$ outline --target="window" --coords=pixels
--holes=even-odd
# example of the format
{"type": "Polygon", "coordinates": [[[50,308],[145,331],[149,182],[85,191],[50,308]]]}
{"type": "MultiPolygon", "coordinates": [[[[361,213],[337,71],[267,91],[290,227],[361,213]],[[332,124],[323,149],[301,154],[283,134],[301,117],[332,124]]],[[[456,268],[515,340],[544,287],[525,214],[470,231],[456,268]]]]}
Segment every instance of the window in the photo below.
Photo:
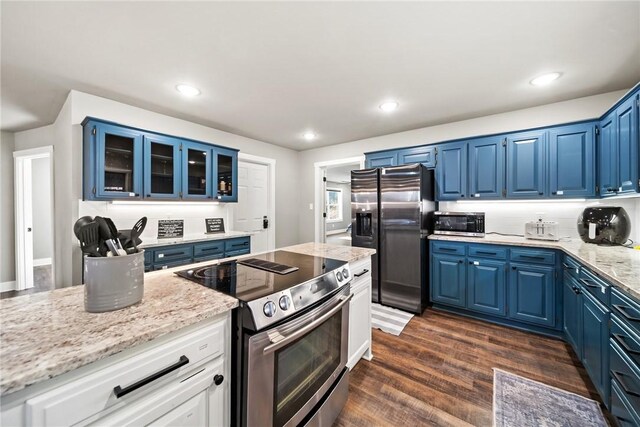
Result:
{"type": "Polygon", "coordinates": [[[338,189],[326,189],[326,202],[327,222],[340,222],[343,220],[342,209],[343,211],[342,194],[342,190],[338,189]]]}

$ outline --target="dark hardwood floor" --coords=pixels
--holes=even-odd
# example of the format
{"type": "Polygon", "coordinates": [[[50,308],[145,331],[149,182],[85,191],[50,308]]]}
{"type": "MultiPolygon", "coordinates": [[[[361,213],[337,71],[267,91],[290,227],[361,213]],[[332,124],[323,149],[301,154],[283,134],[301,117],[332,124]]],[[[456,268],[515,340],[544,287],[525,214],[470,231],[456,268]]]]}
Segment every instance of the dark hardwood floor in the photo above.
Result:
{"type": "MultiPolygon", "coordinates": [[[[493,368],[498,368],[599,401],[598,396],[584,369],[568,345],[561,341],[439,311],[428,309],[423,315],[413,317],[399,338],[373,329],[373,361],[361,360],[351,373],[349,399],[334,426],[430,426],[492,426],[493,368]]],[[[610,415],[603,408],[606,418],[610,415]]]]}

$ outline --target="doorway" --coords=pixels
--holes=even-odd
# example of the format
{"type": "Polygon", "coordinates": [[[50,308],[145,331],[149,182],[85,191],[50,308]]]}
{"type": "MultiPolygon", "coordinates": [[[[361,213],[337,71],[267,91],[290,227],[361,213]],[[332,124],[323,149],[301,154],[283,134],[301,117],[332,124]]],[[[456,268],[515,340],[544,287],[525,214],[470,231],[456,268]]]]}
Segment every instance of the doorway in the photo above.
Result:
{"type": "Polygon", "coordinates": [[[233,230],[238,231],[251,232],[251,253],[258,253],[276,249],[275,248],[275,160],[239,153],[238,166],[238,203],[234,206],[233,217],[233,230]]]}
{"type": "Polygon", "coordinates": [[[54,226],[53,145],[27,150],[13,152],[14,162],[15,186],[15,231],[16,253],[16,291],[42,291],[54,289],[54,226]]]}
{"type": "Polygon", "coordinates": [[[364,168],[364,157],[355,157],[326,162],[322,162],[314,164],[316,171],[315,188],[316,200],[315,241],[334,245],[351,246],[351,234],[350,230],[351,220],[351,191],[350,187],[351,171],[364,168]]]}

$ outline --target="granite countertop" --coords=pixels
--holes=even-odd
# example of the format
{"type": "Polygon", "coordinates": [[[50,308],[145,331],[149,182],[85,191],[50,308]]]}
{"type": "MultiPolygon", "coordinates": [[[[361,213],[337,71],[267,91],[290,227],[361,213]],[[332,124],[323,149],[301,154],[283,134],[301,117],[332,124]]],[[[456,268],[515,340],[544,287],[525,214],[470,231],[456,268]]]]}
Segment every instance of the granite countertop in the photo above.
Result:
{"type": "Polygon", "coordinates": [[[333,245],[322,243],[315,243],[311,242],[292,246],[280,248],[281,250],[316,256],[335,259],[349,262],[353,262],[370,256],[376,253],[374,249],[346,246],[333,245]]]}
{"type": "Polygon", "coordinates": [[[558,242],[526,239],[524,237],[493,235],[488,234],[483,238],[459,236],[430,235],[429,239],[467,242],[472,243],[499,244],[507,245],[548,248],[562,250],[579,261],[610,282],[634,297],[640,299],[640,251],[620,246],[602,246],[585,243],[579,239],[564,239],[558,242]]]}
{"type": "Polygon", "coordinates": [[[254,233],[248,232],[229,231],[224,233],[207,234],[203,233],[185,235],[183,238],[168,238],[164,239],[152,238],[145,238],[142,244],[139,245],[140,248],[150,248],[158,246],[186,243],[192,243],[201,241],[205,241],[227,239],[238,237],[250,236],[254,233]]]}
{"type": "Polygon", "coordinates": [[[89,313],[84,311],[84,286],[76,286],[0,300],[0,317],[2,324],[0,335],[0,395],[12,393],[28,386],[71,371],[119,352],[220,314],[237,307],[238,303],[236,299],[180,278],[165,270],[146,274],[143,300],[138,304],[116,311],[104,313],[89,313]]]}

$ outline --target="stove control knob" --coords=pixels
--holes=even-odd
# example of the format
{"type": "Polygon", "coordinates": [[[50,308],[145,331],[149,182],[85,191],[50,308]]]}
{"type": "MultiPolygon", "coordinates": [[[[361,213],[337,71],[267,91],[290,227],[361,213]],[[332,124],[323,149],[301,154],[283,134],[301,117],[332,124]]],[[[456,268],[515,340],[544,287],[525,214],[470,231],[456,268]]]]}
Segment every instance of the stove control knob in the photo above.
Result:
{"type": "Polygon", "coordinates": [[[279,305],[281,309],[285,311],[289,309],[291,306],[291,300],[286,294],[279,299],[279,305]]]}
{"type": "Polygon", "coordinates": [[[343,280],[343,276],[341,272],[339,270],[336,274],[336,277],[338,282],[342,282],[343,280]]]}
{"type": "Polygon", "coordinates": [[[348,269],[344,268],[342,271],[342,276],[343,274],[344,279],[348,279],[349,277],[349,273],[348,269]]]}
{"type": "Polygon", "coordinates": [[[267,302],[266,302],[263,308],[263,311],[266,317],[271,317],[275,314],[276,310],[276,306],[274,302],[270,301],[269,301],[267,302]]]}

